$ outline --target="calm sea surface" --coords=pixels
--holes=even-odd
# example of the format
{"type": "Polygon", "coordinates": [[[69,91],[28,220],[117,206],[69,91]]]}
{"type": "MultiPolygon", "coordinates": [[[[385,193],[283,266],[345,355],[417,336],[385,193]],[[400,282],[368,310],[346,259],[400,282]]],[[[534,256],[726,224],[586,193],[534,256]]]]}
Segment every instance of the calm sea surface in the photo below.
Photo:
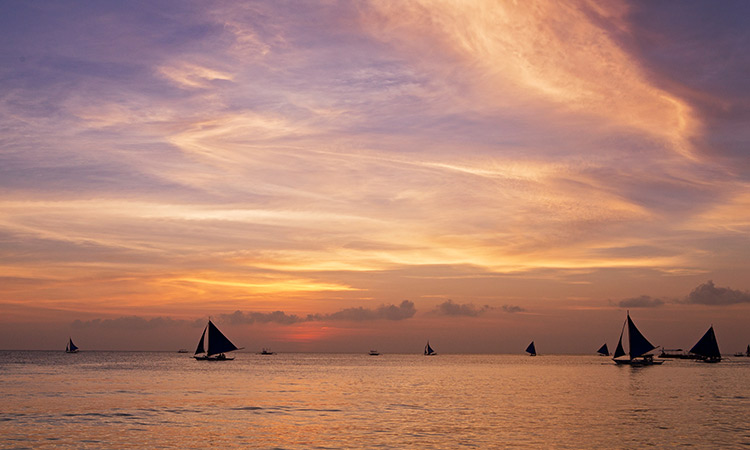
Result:
{"type": "Polygon", "coordinates": [[[105,448],[156,448],[179,449],[226,448],[280,448],[284,449],[401,448],[436,449],[477,448],[629,449],[644,448],[750,448],[750,358],[738,358],[712,365],[688,361],[669,361],[661,366],[637,368],[615,366],[608,358],[593,356],[443,355],[432,357],[405,355],[280,354],[269,356],[238,352],[232,362],[199,362],[184,354],[149,352],[24,352],[0,351],[0,448],[105,448]]]}

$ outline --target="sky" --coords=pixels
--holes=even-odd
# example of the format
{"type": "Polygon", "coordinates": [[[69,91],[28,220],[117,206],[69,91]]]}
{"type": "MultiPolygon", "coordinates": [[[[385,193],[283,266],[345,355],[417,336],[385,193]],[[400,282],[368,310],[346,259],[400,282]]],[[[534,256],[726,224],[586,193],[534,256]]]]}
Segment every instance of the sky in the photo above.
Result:
{"type": "Polygon", "coordinates": [[[171,350],[195,347],[209,316],[235,344],[254,352],[265,346],[277,351],[421,352],[426,341],[444,353],[521,353],[533,339],[539,353],[594,353],[604,341],[614,348],[628,310],[647,339],[666,348],[690,348],[712,324],[723,352],[732,354],[750,344],[750,55],[750,2],[729,0],[718,5],[702,1],[332,1],[6,1],[0,8],[0,349],[62,349],[70,336],[82,350],[171,350]]]}

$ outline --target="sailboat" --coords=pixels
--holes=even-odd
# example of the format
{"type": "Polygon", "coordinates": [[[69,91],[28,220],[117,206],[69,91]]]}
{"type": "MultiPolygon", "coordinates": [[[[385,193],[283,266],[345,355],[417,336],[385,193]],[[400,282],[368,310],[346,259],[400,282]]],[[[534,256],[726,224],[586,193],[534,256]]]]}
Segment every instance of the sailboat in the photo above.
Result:
{"type": "Polygon", "coordinates": [[[204,330],[197,347],[194,356],[195,360],[208,361],[218,361],[233,360],[233,357],[227,357],[225,353],[240,349],[227,339],[209,318],[208,323],[204,330]]]}
{"type": "Polygon", "coordinates": [[[534,342],[533,340],[528,346],[525,351],[531,356],[535,356],[537,355],[534,342]]]}
{"type": "Polygon", "coordinates": [[[626,320],[623,326],[619,340],[613,358],[616,364],[621,365],[641,366],[662,364],[665,361],[654,360],[653,355],[647,353],[657,348],[647,340],[639,331],[630,317],[628,311],[626,320]],[[629,353],[625,353],[622,340],[626,324],[628,332],[629,353]],[[623,356],[629,356],[628,359],[622,359],[623,356]]]}
{"type": "Polygon", "coordinates": [[[431,347],[429,343],[429,341],[428,340],[424,349],[424,355],[427,356],[433,356],[437,354],[431,347]]]}
{"type": "Polygon", "coordinates": [[[741,352],[738,352],[733,355],[736,357],[741,357],[745,356],[750,357],[750,345],[748,345],[745,353],[741,352]]]}
{"type": "Polygon", "coordinates": [[[69,342],[66,346],[66,353],[77,353],[79,349],[78,348],[73,342],[71,337],[70,339],[69,337],[69,342]]]}
{"type": "Polygon", "coordinates": [[[711,326],[699,341],[691,348],[690,353],[697,355],[699,360],[710,363],[715,363],[721,361],[721,355],[713,328],[713,326],[711,326]]]}
{"type": "Polygon", "coordinates": [[[610,354],[606,343],[605,343],[596,351],[602,356],[609,356],[610,354]]]}

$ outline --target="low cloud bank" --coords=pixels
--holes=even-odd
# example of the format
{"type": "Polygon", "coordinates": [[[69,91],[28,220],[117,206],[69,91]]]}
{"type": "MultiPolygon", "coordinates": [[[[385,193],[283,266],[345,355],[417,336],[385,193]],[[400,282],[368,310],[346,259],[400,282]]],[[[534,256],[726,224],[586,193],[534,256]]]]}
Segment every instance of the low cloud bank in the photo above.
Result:
{"type": "MultiPolygon", "coordinates": [[[[263,312],[245,312],[238,310],[230,314],[221,314],[217,316],[217,322],[233,324],[273,323],[288,325],[305,322],[322,321],[358,321],[391,320],[396,321],[408,319],[414,316],[416,312],[415,304],[408,300],[403,300],[400,305],[384,304],[374,308],[366,308],[362,307],[348,308],[329,314],[311,314],[304,316],[289,314],[283,311],[263,312]]],[[[126,316],[112,319],[75,320],[71,323],[71,327],[79,329],[90,328],[103,328],[141,330],[180,326],[205,326],[205,319],[189,320],[174,319],[166,317],[145,318],[137,316],[126,316]]]]}
{"type": "Polygon", "coordinates": [[[453,303],[453,301],[449,299],[445,303],[439,304],[433,312],[441,315],[454,316],[460,316],[475,317],[488,311],[492,308],[488,305],[484,305],[479,307],[471,303],[463,304],[453,303]]]}
{"type": "Polygon", "coordinates": [[[353,308],[349,308],[330,314],[307,316],[311,320],[318,320],[322,321],[337,320],[360,321],[367,321],[384,319],[397,321],[407,319],[413,317],[416,312],[415,303],[405,300],[399,305],[382,305],[374,309],[369,309],[361,307],[353,308]]]}
{"type": "Polygon", "coordinates": [[[665,302],[664,300],[645,295],[641,295],[643,296],[633,298],[625,299],[618,302],[618,306],[625,308],[650,308],[662,306],[665,302]]]}
{"type": "Polygon", "coordinates": [[[202,324],[202,320],[194,321],[177,319],[173,319],[168,317],[157,317],[148,319],[137,316],[126,316],[122,317],[109,319],[96,319],[84,321],[79,320],[75,320],[71,323],[71,327],[76,329],[97,328],[123,329],[136,330],[146,330],[189,325],[194,326],[202,324]]]}
{"type": "Polygon", "coordinates": [[[323,321],[355,321],[390,320],[403,320],[413,317],[416,312],[414,303],[405,299],[400,305],[381,305],[375,308],[366,308],[362,307],[348,308],[329,314],[310,314],[306,316],[290,315],[282,311],[276,311],[268,313],[235,311],[231,314],[225,314],[218,316],[224,321],[235,324],[267,323],[271,322],[288,325],[302,322],[323,321]]]}
{"type": "Polygon", "coordinates": [[[691,304],[712,305],[716,306],[737,304],[742,303],[750,303],[750,292],[737,290],[729,288],[716,287],[710,279],[709,281],[696,287],[685,299],[685,303],[691,304]]]}
{"type": "Polygon", "coordinates": [[[711,279],[705,283],[699,285],[695,288],[684,298],[671,300],[660,298],[656,298],[646,295],[621,300],[613,303],[620,307],[627,308],[648,308],[659,307],[667,303],[716,306],[724,306],[745,303],[750,303],[750,292],[738,290],[727,287],[717,287],[711,279]]]}

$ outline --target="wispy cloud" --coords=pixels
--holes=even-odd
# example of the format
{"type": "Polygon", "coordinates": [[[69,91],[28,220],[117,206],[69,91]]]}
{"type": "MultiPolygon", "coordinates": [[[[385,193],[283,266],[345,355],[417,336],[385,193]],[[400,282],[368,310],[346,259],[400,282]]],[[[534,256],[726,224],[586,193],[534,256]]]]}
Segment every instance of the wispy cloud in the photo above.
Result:
{"type": "MultiPolygon", "coordinates": [[[[635,128],[671,142],[672,151],[687,157],[693,158],[689,140],[699,122],[693,117],[689,106],[678,97],[651,84],[632,57],[617,44],[609,30],[627,28],[627,5],[594,5],[584,2],[576,3],[537,5],[502,3],[478,1],[468,5],[456,2],[413,2],[407,5],[397,2],[380,2],[376,4],[380,17],[375,28],[383,40],[393,41],[415,53],[424,51],[428,45],[439,45],[445,57],[460,61],[471,67],[471,75],[481,80],[468,88],[469,94],[484,95],[481,107],[491,106],[493,102],[549,101],[573,112],[595,111],[599,119],[609,120],[611,125],[635,128]],[[627,97],[612,94],[627,91],[627,97]]],[[[459,83],[469,83],[459,75],[451,74],[453,80],[459,83]]]]}

